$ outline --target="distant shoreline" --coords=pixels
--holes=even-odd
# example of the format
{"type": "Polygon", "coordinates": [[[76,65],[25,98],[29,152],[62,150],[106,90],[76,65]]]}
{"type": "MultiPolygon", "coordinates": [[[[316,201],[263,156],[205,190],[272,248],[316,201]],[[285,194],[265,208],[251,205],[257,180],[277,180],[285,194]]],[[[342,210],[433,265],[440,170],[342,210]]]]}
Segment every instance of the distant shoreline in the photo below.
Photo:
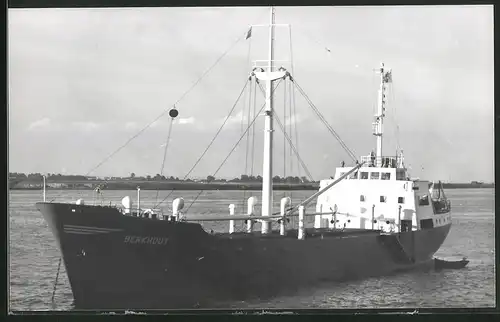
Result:
{"type": "MultiPolygon", "coordinates": [[[[182,190],[186,191],[197,190],[252,190],[256,191],[262,189],[262,184],[253,182],[247,183],[238,182],[214,183],[186,182],[138,182],[130,181],[116,182],[106,182],[103,190],[136,190],[139,185],[142,190],[182,190]]],[[[274,190],[284,191],[305,190],[319,190],[319,183],[313,183],[293,184],[273,183],[274,190]]],[[[100,182],[93,181],[84,186],[79,183],[65,183],[70,186],[64,187],[61,186],[57,187],[52,186],[55,182],[48,182],[47,190],[93,190],[100,182]]],[[[449,183],[443,183],[443,189],[459,189],[482,188],[494,188],[494,184],[449,183]]],[[[42,183],[35,186],[29,187],[17,187],[19,186],[10,187],[10,190],[38,190],[42,189],[42,183]]]]}

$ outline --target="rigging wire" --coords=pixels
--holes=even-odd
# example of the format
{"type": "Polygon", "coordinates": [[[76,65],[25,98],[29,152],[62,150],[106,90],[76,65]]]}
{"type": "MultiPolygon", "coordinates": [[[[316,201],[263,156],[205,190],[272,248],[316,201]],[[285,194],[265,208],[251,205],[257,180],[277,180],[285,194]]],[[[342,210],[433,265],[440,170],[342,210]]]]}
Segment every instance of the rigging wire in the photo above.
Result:
{"type": "MultiPolygon", "coordinates": [[[[244,130],[244,116],[245,104],[241,113],[240,131],[241,134],[244,130]]],[[[246,101],[247,93],[246,91],[244,94],[244,96],[243,101],[245,102],[246,101]]]]}
{"type": "MultiPolygon", "coordinates": [[[[288,106],[289,108],[289,133],[290,139],[293,143],[293,124],[295,124],[291,122],[296,122],[296,116],[292,111],[292,101],[294,93],[293,92],[292,81],[291,83],[290,78],[287,83],[289,87],[289,93],[290,97],[288,106]]],[[[289,167],[291,174],[294,170],[293,163],[294,165],[293,151],[292,149],[289,149],[289,160],[290,164],[289,167]]],[[[291,200],[292,203],[293,201],[293,190],[289,190],[289,196],[291,200]]],[[[296,172],[299,178],[300,178],[300,167],[298,166],[297,172],[296,172]]],[[[296,142],[296,146],[298,144],[297,140],[296,142]]],[[[299,163],[297,160],[297,165],[299,165],[299,163]]],[[[293,59],[292,61],[292,67],[293,65],[293,59]]],[[[297,147],[297,152],[298,150],[298,145],[297,147]]],[[[286,124],[285,127],[286,129],[286,124]]]]}
{"type": "MultiPolygon", "coordinates": [[[[293,130],[292,132],[294,121],[296,124],[296,116],[292,111],[292,98],[293,94],[292,92],[293,88],[292,86],[292,82],[289,80],[287,83],[289,89],[288,89],[290,97],[288,104],[289,112],[289,121],[288,123],[289,127],[289,131],[288,131],[290,138],[293,142],[294,137],[293,134],[293,130]]],[[[289,151],[289,166],[290,172],[293,172],[293,152],[290,148],[289,151]]],[[[298,143],[296,142],[297,151],[298,149],[298,143]]]]}
{"type": "MultiPolygon", "coordinates": [[[[377,102],[378,98],[376,96],[374,100],[373,98],[371,105],[372,103],[372,114],[375,115],[376,115],[377,111],[377,102]]],[[[371,82],[371,88],[376,88],[375,85],[375,73],[372,73],[371,82]]],[[[377,92],[376,93],[378,96],[377,92]]]]}
{"type": "Polygon", "coordinates": [[[283,107],[284,119],[284,124],[283,151],[283,178],[286,178],[286,150],[287,152],[286,145],[286,119],[287,113],[286,115],[287,109],[287,86],[289,82],[286,81],[286,78],[285,80],[285,85],[283,86],[284,90],[283,89],[284,95],[284,103],[283,107]]]}
{"type": "Polygon", "coordinates": [[[323,47],[323,49],[329,53],[331,53],[331,49],[326,46],[320,42],[317,38],[313,37],[310,33],[305,31],[306,30],[302,30],[302,33],[309,38],[314,42],[321,47],[323,47]]]}
{"type": "MultiPolygon", "coordinates": [[[[281,125],[280,121],[276,113],[274,113],[273,116],[275,118],[282,129],[284,133],[285,137],[288,141],[293,150],[293,151],[297,157],[298,163],[300,167],[301,164],[303,168],[306,172],[306,173],[312,181],[314,181],[307,168],[305,164],[300,157],[298,150],[293,143],[288,135],[286,135],[286,131],[283,130],[284,129],[283,125],[281,125]]],[[[261,84],[259,84],[262,93],[265,95],[265,91],[261,84]]]]}
{"type": "MultiPolygon", "coordinates": [[[[173,125],[174,119],[172,116],[171,119],[169,126],[167,138],[165,145],[164,153],[161,167],[160,172],[160,177],[163,176],[163,173],[166,160],[167,152],[169,146],[172,129],[173,125]]],[[[156,192],[155,202],[157,202],[159,194],[159,189],[157,189],[156,192]]]]}
{"type": "Polygon", "coordinates": [[[228,115],[223,122],[223,123],[219,128],[215,135],[207,147],[199,158],[185,176],[186,179],[198,164],[215,141],[215,140],[218,136],[229,119],[243,93],[245,90],[249,82],[248,78],[247,80],[235,103],[231,109],[228,115]]]}
{"type": "Polygon", "coordinates": [[[397,147],[397,151],[401,151],[400,138],[400,128],[398,123],[397,112],[397,108],[395,102],[395,93],[394,84],[392,81],[390,86],[391,96],[391,106],[393,113],[393,120],[395,124],[395,134],[397,147]]]}
{"type": "MultiPolygon", "coordinates": [[[[298,150],[293,143],[288,135],[285,134],[285,136],[290,144],[291,148],[292,146],[293,151],[297,157],[297,159],[300,167],[301,164],[303,168],[307,173],[307,174],[312,181],[314,181],[307,168],[305,164],[300,157],[298,150]]],[[[287,131],[283,131],[283,126],[280,122],[278,115],[275,113],[273,113],[273,116],[277,121],[283,132],[285,133],[287,131]]],[[[261,90],[261,91],[265,96],[265,91],[261,84],[259,84],[259,86],[261,90]]]]}
{"type": "MultiPolygon", "coordinates": [[[[294,121],[293,125],[295,130],[295,141],[297,149],[298,152],[299,150],[299,139],[297,125],[296,103],[295,96],[295,89],[296,88],[291,85],[290,84],[292,91],[291,89],[291,94],[292,94],[291,98],[293,102],[293,109],[294,121]]],[[[289,38],[290,50],[291,68],[292,74],[295,78],[295,72],[294,67],[292,39],[291,25],[289,25],[289,38]]],[[[300,164],[299,166],[298,158],[297,161],[297,170],[299,178],[301,177],[300,164]]]]}
{"type": "MultiPolygon", "coordinates": [[[[247,174],[248,172],[248,162],[249,146],[250,146],[249,142],[249,138],[250,132],[248,131],[246,131],[246,140],[245,159],[245,167],[244,174],[247,174]]],[[[247,127],[248,127],[250,123],[251,111],[251,103],[249,102],[247,117],[247,127]]],[[[251,97],[252,83],[250,80],[250,99],[251,97]]]]}
{"type": "MultiPolygon", "coordinates": [[[[244,170],[243,174],[247,175],[248,171],[248,158],[250,142],[249,141],[249,136],[250,132],[248,131],[247,130],[246,137],[246,142],[245,157],[244,170]]],[[[251,114],[251,108],[252,88],[252,82],[250,79],[249,96],[250,100],[248,106],[247,123],[247,127],[249,126],[251,114]]],[[[246,198],[246,189],[243,189],[243,204],[244,206],[244,201],[246,198]]],[[[242,131],[240,132],[243,132],[243,128],[242,131]]],[[[241,114],[244,115],[244,113],[241,114]]]]}
{"type": "MultiPolygon", "coordinates": [[[[245,107],[247,92],[249,99],[248,104],[248,108],[247,125],[250,121],[251,106],[252,92],[252,82],[251,80],[252,76],[249,77],[250,83],[249,90],[245,92],[245,97],[243,101],[244,105],[242,112],[241,127],[240,134],[244,133],[243,132],[244,126],[243,128],[245,111],[246,105],[245,107]]],[[[249,133],[247,132],[246,144],[244,169],[243,173],[246,174],[248,173],[248,161],[249,137],[249,133]]],[[[250,69],[251,67],[250,61],[251,47],[251,38],[250,38],[247,55],[247,65],[250,69]]],[[[246,189],[244,189],[243,192],[243,201],[246,197],[246,189]]]]}
{"type": "MultiPolygon", "coordinates": [[[[251,123],[247,128],[244,133],[240,137],[229,153],[217,169],[213,174],[212,176],[215,177],[216,175],[229,158],[239,144],[246,134],[246,133],[251,127],[255,122],[257,119],[259,114],[262,112],[266,105],[266,103],[264,103],[258,112],[258,114],[254,116],[254,117],[251,123]]],[[[185,213],[187,213],[191,207],[196,201],[202,193],[203,193],[204,189],[202,189],[190,204],[187,209],[185,213]]],[[[281,79],[271,92],[271,96],[275,94],[274,93],[276,89],[279,85],[281,83],[282,79],[281,79]]]]}
{"type": "Polygon", "coordinates": [[[309,104],[318,117],[324,124],[330,132],[336,139],[341,145],[344,149],[349,155],[350,158],[354,161],[358,160],[357,159],[354,153],[349,149],[345,143],[331,126],[320,112],[315,106],[297,82],[296,82],[294,78],[292,81],[296,87],[309,104]]]}
{"type": "Polygon", "coordinates": [[[287,134],[286,135],[285,129],[279,118],[277,114],[274,114],[274,117],[281,130],[283,131],[284,135],[288,141],[290,145],[297,157],[304,170],[311,181],[315,181],[314,180],[307,167],[300,157],[297,150],[293,144],[291,140],[287,134]]]}
{"type": "MultiPolygon", "coordinates": [[[[245,114],[246,102],[247,94],[248,94],[249,99],[248,104],[248,112],[247,123],[249,122],[250,116],[251,105],[252,95],[252,84],[251,77],[253,76],[250,76],[250,86],[248,90],[248,91],[249,92],[245,91],[245,96],[243,100],[243,109],[241,113],[241,125],[240,134],[242,134],[244,129],[243,125],[245,120],[245,114]]],[[[248,132],[247,135],[245,153],[245,167],[243,171],[244,174],[246,174],[248,170],[248,132]]],[[[250,61],[250,54],[252,46],[252,38],[248,38],[251,40],[248,42],[247,63],[247,67],[251,68],[250,61]]],[[[243,199],[245,199],[246,195],[246,189],[244,189],[243,192],[243,199]]]]}
{"type": "MultiPolygon", "coordinates": [[[[251,67],[250,61],[251,45],[251,36],[249,39],[249,44],[247,54],[247,67],[251,67]]],[[[244,129],[244,112],[242,112],[241,124],[240,131],[242,133],[244,129]]],[[[243,101],[244,102],[243,105],[246,102],[247,92],[245,92],[245,95],[243,101]]],[[[251,94],[252,93],[248,93],[248,94],[250,97],[249,99],[251,100],[251,94]]],[[[250,108],[250,100],[249,102],[249,110],[250,108]]],[[[250,91],[251,89],[251,83],[250,85],[250,91]]],[[[244,106],[243,110],[245,109],[245,105],[244,106]]]]}
{"type": "MultiPolygon", "coordinates": [[[[283,112],[285,125],[284,126],[285,130],[283,133],[283,180],[285,184],[286,182],[286,153],[287,149],[286,148],[286,138],[285,134],[286,130],[286,101],[287,103],[286,96],[287,92],[286,91],[288,82],[287,82],[285,77],[285,83],[283,87],[284,99],[283,112]]],[[[283,191],[282,194],[282,198],[286,197],[287,195],[287,191],[283,191]]]]}
{"type": "MultiPolygon", "coordinates": [[[[245,38],[247,31],[236,39],[216,60],[192,85],[192,86],[187,89],[173,105],[174,106],[176,105],[186,97],[213,69],[239,42],[245,38]]],[[[100,167],[114,156],[131,142],[143,133],[166,114],[171,110],[167,109],[161,113],[152,121],[147,124],[140,130],[134,135],[127,140],[124,144],[120,146],[114,151],[100,162],[84,175],[85,176],[89,175],[100,167]]],[[[49,202],[52,202],[63,193],[59,193],[49,202]]],[[[106,183],[107,179],[102,182],[106,183]]]]}
{"type": "MultiPolygon", "coordinates": [[[[218,58],[188,89],[184,92],[176,102],[174,102],[173,106],[177,105],[181,101],[198,85],[227,54],[235,47],[237,43],[243,39],[246,34],[246,31],[245,34],[241,36],[233,42],[231,46],[220,56],[218,58]]],[[[115,154],[127,145],[134,139],[141,134],[167,113],[171,109],[168,109],[163,111],[160,115],[151,122],[147,124],[144,128],[131,138],[123,145],[102,162],[97,165],[94,169],[89,172],[89,174],[94,171],[115,154]]]]}
{"type": "MultiPolygon", "coordinates": [[[[349,154],[350,153],[354,160],[357,160],[353,153],[349,150],[345,144],[331,127],[314,105],[298,84],[294,81],[294,84],[311,106],[318,116],[323,122],[334,136],[349,154]]],[[[298,158],[298,159],[304,168],[305,166],[300,158],[297,151],[293,145],[290,138],[286,134],[286,128],[283,128],[283,126],[277,117],[278,123],[284,133],[290,142],[298,158]]],[[[226,158],[215,172],[213,176],[217,175],[216,174],[227,160],[243,138],[245,134],[243,134],[238,141],[234,147],[226,158]]],[[[196,201],[204,190],[201,190],[189,206],[186,211],[187,212],[196,201]]],[[[255,126],[256,115],[251,124],[251,126],[255,126]]],[[[293,95],[294,108],[296,108],[295,99],[295,95],[293,95]]],[[[311,175],[305,168],[306,171],[309,177],[314,181],[311,175]]],[[[290,36],[290,47],[292,47],[291,40],[291,35],[290,36]]],[[[295,123],[295,130],[297,131],[296,121],[295,123]]],[[[259,112],[265,107],[265,103],[259,112]]],[[[245,131],[248,132],[250,125],[245,131]]],[[[300,172],[300,167],[298,163],[298,169],[300,172]]],[[[293,71],[293,63],[292,64],[292,73],[293,71]]],[[[252,169],[253,167],[253,159],[252,161],[252,169]]],[[[291,61],[293,62],[293,57],[291,61]]],[[[255,96],[256,91],[254,91],[255,96]]],[[[298,136],[296,134],[296,139],[298,136]]],[[[291,31],[290,29],[290,35],[291,31]]],[[[295,89],[295,87],[292,88],[295,89]]],[[[291,92],[294,93],[294,91],[291,92]]],[[[255,105],[255,99],[254,102],[255,105]]]]}
{"type": "MultiPolygon", "coordinates": [[[[251,168],[250,173],[253,177],[254,169],[254,165],[255,145],[255,123],[254,123],[251,130],[252,134],[252,140],[251,159],[251,168]]],[[[252,118],[256,116],[256,105],[257,107],[256,100],[256,95],[257,91],[255,90],[256,86],[259,82],[258,79],[255,79],[253,97],[253,114],[252,118]]]]}
{"type": "MultiPolygon", "coordinates": [[[[199,163],[213,144],[225,125],[231,116],[233,112],[245,90],[250,80],[247,77],[247,81],[246,81],[244,86],[235,102],[232,107],[229,113],[216,133],[207,147],[188,172],[184,177],[183,180],[185,180],[191,173],[199,163]]],[[[171,191],[163,200],[156,204],[154,208],[158,207],[161,204],[172,194],[175,189],[172,189],[171,191]]]]}
{"type": "MultiPolygon", "coordinates": [[[[296,102],[295,88],[296,87],[292,86],[293,90],[292,92],[293,108],[294,121],[293,125],[295,133],[295,140],[297,147],[298,150],[299,148],[299,137],[297,125],[297,114],[296,110],[297,110],[296,106],[296,102]]],[[[299,164],[297,162],[297,169],[299,177],[301,176],[301,172],[299,164]]]]}

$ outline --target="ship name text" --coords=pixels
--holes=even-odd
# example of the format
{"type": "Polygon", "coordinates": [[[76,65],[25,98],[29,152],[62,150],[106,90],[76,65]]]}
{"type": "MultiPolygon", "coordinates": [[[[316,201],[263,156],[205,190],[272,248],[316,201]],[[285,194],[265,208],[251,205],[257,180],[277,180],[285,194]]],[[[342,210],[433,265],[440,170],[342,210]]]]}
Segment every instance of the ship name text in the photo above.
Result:
{"type": "Polygon", "coordinates": [[[145,236],[133,236],[127,235],[126,237],[125,235],[124,243],[133,244],[141,244],[160,245],[166,245],[168,242],[168,238],[161,237],[145,236]]]}

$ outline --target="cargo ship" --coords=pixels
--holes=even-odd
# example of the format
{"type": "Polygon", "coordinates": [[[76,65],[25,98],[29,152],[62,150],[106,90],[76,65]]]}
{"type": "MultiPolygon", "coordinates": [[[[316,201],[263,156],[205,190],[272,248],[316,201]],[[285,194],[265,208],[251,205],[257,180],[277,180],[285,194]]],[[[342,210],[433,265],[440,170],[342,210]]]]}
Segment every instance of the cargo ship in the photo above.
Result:
{"type": "MultiPolygon", "coordinates": [[[[370,155],[357,157],[350,163],[337,167],[334,176],[320,181],[319,189],[304,200],[293,204],[288,196],[280,200],[280,209],[273,209],[273,127],[276,116],[273,106],[273,89],[279,80],[296,81],[286,68],[277,68],[274,56],[274,29],[281,25],[275,24],[275,10],[271,8],[269,24],[264,27],[269,29],[269,56],[264,65],[254,66],[249,79],[258,84],[265,83],[265,102],[262,116],[265,122],[261,204],[254,195],[246,200],[246,213],[236,214],[234,204],[228,205],[230,214],[188,216],[184,210],[184,199],[177,198],[171,202],[171,210],[167,213],[160,208],[144,209],[140,208],[140,189],[134,206],[129,196],[124,197],[121,205],[86,204],[82,198],[70,203],[40,202],[35,205],[50,227],[60,250],[77,309],[125,310],[130,309],[172,309],[209,308],[221,302],[258,298],[265,299],[326,283],[386,275],[433,264],[433,256],[445,240],[452,224],[451,205],[443,193],[433,200],[430,182],[409,178],[402,150],[391,156],[384,155],[382,150],[386,87],[392,82],[392,72],[382,64],[377,70],[380,75],[377,113],[372,126],[377,145],[370,155]],[[207,231],[199,221],[223,221],[228,229],[224,232],[207,231]],[[313,227],[306,227],[306,220],[311,215],[314,220],[313,227]],[[235,222],[243,223],[244,231],[235,231],[235,222]],[[297,227],[292,227],[290,219],[297,220],[297,227]]],[[[174,108],[168,113],[174,119],[179,112],[174,108]]],[[[245,37],[250,36],[253,25],[245,37]]]]}

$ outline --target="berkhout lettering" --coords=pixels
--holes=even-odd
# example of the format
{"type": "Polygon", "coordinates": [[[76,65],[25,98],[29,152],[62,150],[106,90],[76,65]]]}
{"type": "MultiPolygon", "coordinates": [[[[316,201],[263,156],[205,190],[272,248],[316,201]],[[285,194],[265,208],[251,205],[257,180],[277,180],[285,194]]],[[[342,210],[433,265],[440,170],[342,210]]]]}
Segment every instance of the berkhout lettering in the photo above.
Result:
{"type": "Polygon", "coordinates": [[[124,243],[135,244],[140,244],[161,245],[166,245],[168,242],[168,238],[160,237],[144,236],[146,237],[138,236],[131,236],[127,235],[126,237],[125,235],[124,243]]]}

